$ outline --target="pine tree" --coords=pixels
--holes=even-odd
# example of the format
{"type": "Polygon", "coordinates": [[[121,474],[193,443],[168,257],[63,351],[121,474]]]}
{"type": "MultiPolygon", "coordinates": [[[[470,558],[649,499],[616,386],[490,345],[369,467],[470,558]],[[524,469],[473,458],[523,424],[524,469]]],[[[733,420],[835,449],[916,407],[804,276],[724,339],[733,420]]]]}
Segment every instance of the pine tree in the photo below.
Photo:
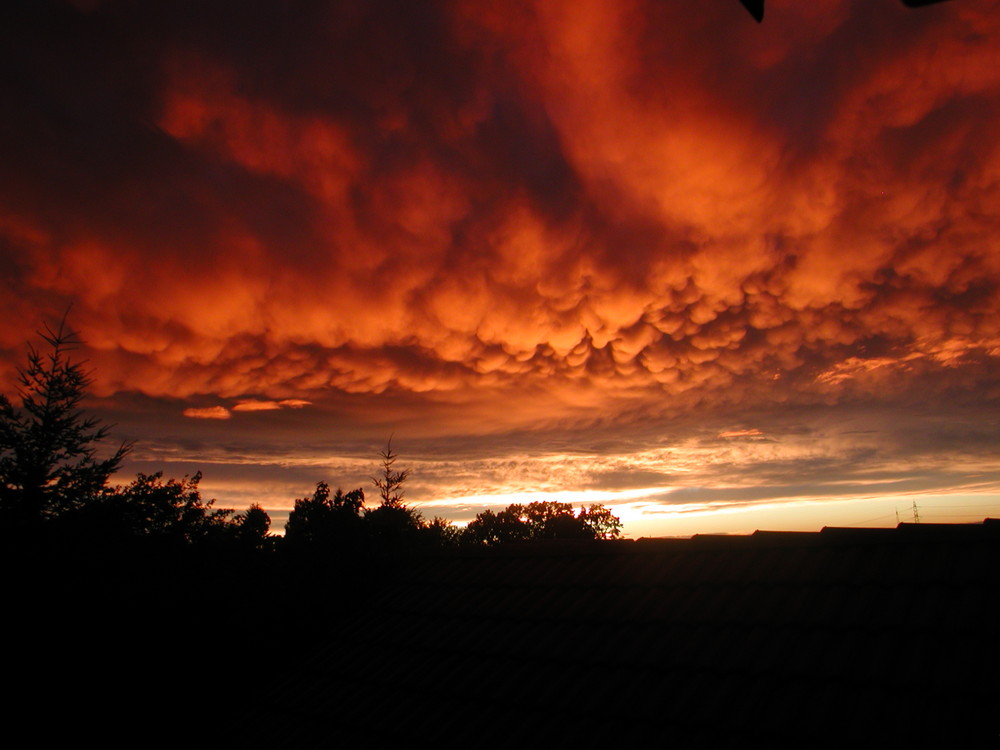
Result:
{"type": "Polygon", "coordinates": [[[109,426],[102,426],[96,417],[86,416],[79,408],[91,380],[80,362],[72,362],[68,353],[82,343],[67,325],[64,317],[56,330],[47,325],[39,334],[50,349],[45,354],[29,344],[26,367],[18,369],[16,398],[21,402],[19,409],[4,395],[0,393],[0,509],[4,521],[26,523],[54,518],[97,497],[132,448],[131,443],[124,443],[106,460],[97,459],[97,445],[109,435],[109,426]]]}
{"type": "Polygon", "coordinates": [[[408,468],[400,471],[393,470],[393,466],[398,457],[391,449],[391,436],[385,450],[379,453],[382,460],[382,477],[371,477],[373,482],[380,493],[382,506],[398,508],[403,506],[402,500],[404,495],[402,487],[410,472],[408,468]]]}

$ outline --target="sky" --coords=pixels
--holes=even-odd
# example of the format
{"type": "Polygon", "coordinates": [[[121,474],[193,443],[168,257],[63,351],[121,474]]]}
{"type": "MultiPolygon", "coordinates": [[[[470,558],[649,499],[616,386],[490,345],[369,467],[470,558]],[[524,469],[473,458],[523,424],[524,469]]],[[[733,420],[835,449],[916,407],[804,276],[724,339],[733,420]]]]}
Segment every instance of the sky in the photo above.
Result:
{"type": "Polygon", "coordinates": [[[280,529],[295,498],[310,495],[317,481],[368,491],[387,440],[411,473],[406,498],[425,516],[467,521],[485,508],[546,499],[610,506],[633,537],[927,521],[973,521],[1000,514],[1000,1],[960,0],[909,10],[894,0],[770,0],[761,25],[735,0],[523,0],[222,2],[218,0],[14,0],[0,10],[0,386],[8,394],[35,331],[65,315],[87,344],[76,354],[93,373],[87,408],[136,445],[117,482],[141,472],[203,473],[202,493],[236,509],[259,501],[280,529]]]}

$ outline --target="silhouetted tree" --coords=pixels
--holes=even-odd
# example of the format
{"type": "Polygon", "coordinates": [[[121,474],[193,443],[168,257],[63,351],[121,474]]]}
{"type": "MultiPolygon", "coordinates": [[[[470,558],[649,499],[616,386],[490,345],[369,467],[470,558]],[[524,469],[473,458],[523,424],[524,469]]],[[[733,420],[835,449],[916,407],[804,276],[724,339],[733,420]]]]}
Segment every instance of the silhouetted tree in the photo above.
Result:
{"type": "Polygon", "coordinates": [[[549,501],[538,501],[527,505],[513,504],[498,513],[488,510],[478,514],[462,533],[463,541],[467,543],[489,545],[508,542],[542,539],[612,539],[621,537],[621,522],[602,505],[592,505],[589,509],[583,508],[578,512],[574,512],[572,504],[549,501]]]}
{"type": "Polygon", "coordinates": [[[372,477],[372,480],[379,492],[382,506],[401,507],[404,494],[402,487],[410,472],[408,468],[401,471],[392,469],[398,457],[391,449],[391,436],[385,450],[379,452],[383,468],[381,477],[372,477]]]}
{"type": "Polygon", "coordinates": [[[189,478],[162,480],[162,471],[151,474],[139,473],[131,483],[107,493],[104,502],[111,505],[115,515],[123,519],[127,529],[134,534],[154,536],[188,543],[236,535],[243,523],[239,518],[233,519],[231,509],[213,508],[214,500],[202,500],[198,486],[202,477],[200,471],[189,478]]]}
{"type": "Polygon", "coordinates": [[[109,426],[101,426],[98,418],[85,416],[79,406],[91,381],[81,363],[70,361],[69,353],[81,343],[64,319],[56,330],[48,326],[39,334],[50,348],[44,354],[29,344],[26,368],[18,369],[17,407],[5,396],[0,393],[0,509],[7,521],[24,522],[54,518],[97,497],[131,449],[131,443],[124,443],[106,460],[97,459],[97,445],[108,436],[109,426]]]}
{"type": "Polygon", "coordinates": [[[269,516],[260,505],[255,503],[250,506],[247,510],[239,514],[233,519],[234,533],[241,546],[257,550],[263,550],[267,545],[269,536],[270,520],[269,516]]]}
{"type": "Polygon", "coordinates": [[[580,519],[591,528],[598,539],[621,539],[623,525],[620,519],[612,514],[603,504],[595,504],[581,510],[580,519]]]}
{"type": "Polygon", "coordinates": [[[297,499],[285,527],[285,539],[287,543],[295,545],[327,545],[356,539],[360,533],[361,514],[364,507],[364,491],[360,488],[344,493],[339,489],[331,496],[329,485],[325,482],[319,482],[312,497],[297,499]]]}
{"type": "Polygon", "coordinates": [[[397,470],[393,468],[398,457],[391,449],[391,436],[385,450],[380,452],[382,471],[380,477],[372,477],[372,481],[379,491],[381,502],[379,507],[366,511],[364,519],[372,540],[381,551],[398,551],[419,546],[422,531],[427,528],[420,513],[403,503],[404,491],[402,487],[410,473],[409,469],[397,470]]]}
{"type": "Polygon", "coordinates": [[[419,533],[425,526],[421,514],[414,509],[402,504],[381,503],[377,508],[366,510],[364,517],[365,525],[370,537],[379,551],[400,551],[419,545],[419,533]]]}
{"type": "Polygon", "coordinates": [[[451,524],[447,519],[440,517],[436,517],[430,522],[424,524],[421,532],[429,547],[453,547],[459,544],[461,538],[462,530],[451,524]]]}
{"type": "Polygon", "coordinates": [[[552,501],[537,501],[524,506],[516,506],[518,515],[529,527],[531,538],[595,538],[593,531],[576,514],[571,503],[563,503],[552,501]]]}
{"type": "Polygon", "coordinates": [[[508,542],[523,541],[531,538],[531,529],[520,517],[521,505],[512,505],[502,511],[495,513],[491,510],[487,510],[477,515],[475,519],[468,524],[463,534],[463,541],[489,545],[508,542]]]}

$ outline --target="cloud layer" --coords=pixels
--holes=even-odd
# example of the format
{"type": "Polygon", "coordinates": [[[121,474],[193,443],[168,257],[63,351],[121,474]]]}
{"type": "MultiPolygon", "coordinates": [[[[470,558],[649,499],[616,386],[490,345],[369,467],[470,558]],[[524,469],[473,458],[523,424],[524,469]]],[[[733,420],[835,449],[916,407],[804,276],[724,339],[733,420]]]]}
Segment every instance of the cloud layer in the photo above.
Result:
{"type": "Polygon", "coordinates": [[[129,394],[161,400],[189,417],[235,418],[300,406],[369,436],[392,424],[428,438],[700,417],[747,437],[767,425],[726,425],[725,414],[864,404],[910,406],[931,400],[996,405],[1000,323],[998,211],[1000,204],[1000,18],[994,1],[965,0],[912,12],[890,2],[770,3],[767,23],[756,26],[737,4],[625,2],[324,2],[302,0],[268,10],[223,1],[19,3],[2,25],[0,244],[3,253],[0,348],[12,360],[41,320],[67,309],[87,340],[97,396],[113,400],[129,394]]]}

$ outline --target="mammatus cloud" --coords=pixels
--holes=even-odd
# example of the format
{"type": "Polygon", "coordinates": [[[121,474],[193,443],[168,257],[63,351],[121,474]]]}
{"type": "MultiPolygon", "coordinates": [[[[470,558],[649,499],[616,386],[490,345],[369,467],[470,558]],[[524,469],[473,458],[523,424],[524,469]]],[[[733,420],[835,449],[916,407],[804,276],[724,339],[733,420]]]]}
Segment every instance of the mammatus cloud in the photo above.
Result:
{"type": "Polygon", "coordinates": [[[129,393],[169,401],[188,418],[261,418],[297,407],[370,434],[404,425],[414,436],[488,434],[705,416],[733,441],[755,436],[726,415],[739,411],[952,401],[995,403],[1000,334],[1000,260],[994,207],[1000,204],[1000,20],[991,1],[963,0],[918,11],[863,0],[773,4],[768,23],[759,27],[738,7],[640,1],[406,3],[382,0],[368,3],[315,2],[288,11],[248,7],[234,15],[225,3],[38,4],[1,32],[13,69],[0,83],[5,116],[0,132],[0,246],[3,253],[0,352],[13,360],[39,320],[72,306],[74,322],[87,339],[96,395],[113,399],[129,393]]]}
{"type": "MultiPolygon", "coordinates": [[[[348,13],[340,4],[325,5],[314,28],[285,17],[244,20],[265,47],[251,55],[230,41],[215,45],[217,19],[207,10],[163,29],[150,44],[155,64],[121,85],[144,91],[132,99],[104,84],[93,92],[115,106],[91,112],[55,81],[45,81],[54,105],[83,107],[80,126],[117,130],[118,166],[101,175],[94,204],[85,206],[28,175],[8,174],[27,183],[1,223],[12,265],[8,311],[27,321],[70,299],[91,347],[98,389],[184,398],[209,395],[251,403],[322,399],[324,393],[408,393],[429,403],[477,400],[484,394],[543,394],[552,413],[523,413],[523,421],[559,419],[568,412],[614,415],[642,402],[664,411],[740,401],[828,400],[883,368],[903,378],[920,358],[945,382],[966,357],[995,356],[1000,344],[995,288],[1000,270],[989,199],[997,190],[1000,159],[990,126],[999,107],[995,17],[977,2],[921,14],[867,11],[859,2],[785,11],[773,29],[753,27],[730,9],[672,9],[662,3],[513,4],[490,14],[462,4],[411,9],[420,30],[403,27],[391,2],[348,13]],[[275,75],[271,66],[281,44],[273,25],[302,33],[302,52],[275,75]],[[366,45],[334,44],[359,30],[373,35],[366,45]]],[[[77,170],[99,145],[67,130],[54,137],[83,142],[64,157],[77,170]]],[[[69,15],[71,24],[108,23],[120,10],[101,5],[69,15]]],[[[93,87],[100,69],[78,73],[93,87]]],[[[29,151],[44,145],[19,133],[29,151]]]]}

